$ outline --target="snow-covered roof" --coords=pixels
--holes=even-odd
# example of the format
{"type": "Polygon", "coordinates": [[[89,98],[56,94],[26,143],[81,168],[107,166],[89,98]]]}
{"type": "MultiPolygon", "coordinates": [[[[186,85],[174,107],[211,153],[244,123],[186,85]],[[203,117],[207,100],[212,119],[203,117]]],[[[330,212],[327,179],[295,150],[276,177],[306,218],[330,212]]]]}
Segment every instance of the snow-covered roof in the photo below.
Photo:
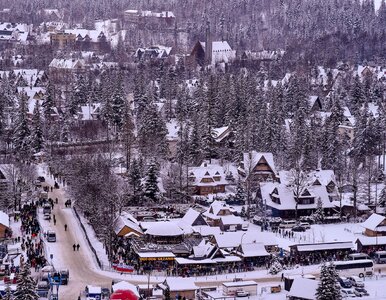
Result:
{"type": "Polygon", "coordinates": [[[114,232],[117,234],[126,226],[134,230],[139,233],[143,233],[142,229],[140,228],[139,224],[135,218],[130,214],[128,213],[124,213],[124,215],[122,215],[116,218],[116,219],[114,222],[114,232]]]}
{"type": "Polygon", "coordinates": [[[248,244],[251,243],[262,243],[266,247],[270,246],[274,246],[278,245],[275,235],[270,232],[263,232],[250,230],[246,232],[241,231],[231,232],[222,232],[214,234],[214,238],[218,247],[223,249],[225,248],[229,249],[230,248],[236,248],[240,246],[241,242],[248,244]]]}
{"type": "Polygon", "coordinates": [[[349,249],[353,249],[354,247],[353,243],[352,241],[348,241],[346,242],[334,242],[322,243],[306,244],[302,244],[294,245],[294,247],[296,247],[299,252],[308,252],[317,251],[330,250],[349,249]]]}
{"type": "Polygon", "coordinates": [[[175,16],[173,12],[171,11],[167,11],[155,12],[148,10],[138,10],[131,9],[123,11],[125,14],[141,16],[142,17],[146,17],[165,18],[175,18],[175,16]]]}
{"type": "Polygon", "coordinates": [[[200,233],[201,236],[205,237],[218,234],[222,231],[221,230],[219,227],[214,227],[205,225],[203,226],[194,226],[192,227],[194,232],[199,233],[200,233]]]}
{"type": "Polygon", "coordinates": [[[316,298],[316,292],[318,287],[319,281],[311,279],[303,278],[295,278],[293,282],[290,290],[288,294],[288,296],[302,299],[313,300],[316,298]]]}
{"type": "Polygon", "coordinates": [[[183,265],[187,265],[198,264],[202,265],[203,264],[211,264],[235,262],[240,262],[241,258],[236,256],[230,255],[229,256],[221,257],[210,259],[211,258],[196,260],[198,259],[189,259],[180,257],[176,257],[175,260],[178,264],[183,265]]]}
{"type": "Polygon", "coordinates": [[[263,243],[243,243],[241,246],[241,252],[240,254],[244,257],[256,257],[269,256],[269,253],[267,252],[265,247],[263,243]]]}
{"type": "Polygon", "coordinates": [[[358,243],[358,241],[364,246],[382,245],[386,245],[386,236],[371,237],[362,235],[364,236],[362,236],[358,237],[356,243],[358,243]]]}
{"type": "Polygon", "coordinates": [[[147,229],[145,233],[149,235],[156,236],[180,236],[184,234],[184,232],[176,223],[167,221],[161,221],[157,222],[141,222],[141,227],[144,223],[151,224],[147,229]]]}
{"type": "Polygon", "coordinates": [[[362,225],[365,229],[369,229],[370,230],[375,231],[377,227],[383,223],[385,221],[386,217],[373,213],[366,221],[362,223],[362,225]]]}
{"type": "Polygon", "coordinates": [[[243,153],[243,156],[242,165],[240,168],[246,175],[254,169],[261,159],[265,159],[270,168],[271,168],[272,172],[276,174],[275,164],[274,163],[273,155],[272,153],[251,151],[252,152],[243,153]]]}
{"type": "Polygon", "coordinates": [[[208,258],[210,254],[216,246],[204,240],[202,240],[199,245],[195,246],[193,246],[193,256],[196,258],[208,258]]]}
{"type": "Polygon", "coordinates": [[[309,106],[312,108],[317,100],[319,99],[319,97],[314,95],[315,96],[309,96],[308,98],[309,106]]]}
{"type": "Polygon", "coordinates": [[[223,282],[222,285],[226,287],[235,287],[256,286],[258,285],[257,282],[251,280],[247,281],[246,281],[242,280],[244,281],[230,282],[223,282]]]}
{"type": "MultiPolygon", "coordinates": [[[[214,64],[223,62],[227,63],[230,62],[236,58],[236,51],[232,50],[232,49],[227,41],[213,41],[212,44],[212,60],[211,64],[214,64]]],[[[200,42],[202,48],[206,51],[206,43],[204,42],[200,42]]]]}
{"type": "Polygon", "coordinates": [[[91,103],[93,104],[80,106],[80,111],[79,113],[81,120],[85,121],[88,120],[93,120],[100,114],[101,104],[102,103],[91,103]]]}
{"type": "Polygon", "coordinates": [[[168,47],[159,45],[155,46],[153,46],[145,48],[138,48],[135,53],[134,56],[138,58],[143,58],[141,57],[148,58],[164,58],[169,56],[172,50],[172,47],[168,47]]]}
{"type": "MultiPolygon", "coordinates": [[[[263,201],[266,201],[267,206],[281,210],[294,210],[296,205],[295,197],[291,188],[279,183],[268,182],[266,183],[261,183],[261,192],[263,201]],[[280,203],[274,202],[272,198],[271,194],[275,194],[276,197],[280,199],[280,203]]],[[[314,203],[310,204],[299,204],[298,207],[299,210],[304,209],[316,209],[317,205],[317,199],[320,198],[321,199],[323,208],[333,208],[334,204],[330,200],[329,195],[325,186],[309,186],[306,190],[310,193],[310,197],[314,197],[314,203]]]]}
{"type": "Polygon", "coordinates": [[[0,224],[5,225],[3,226],[8,227],[10,226],[9,219],[9,215],[2,211],[0,211],[0,224]]]}
{"type": "Polygon", "coordinates": [[[66,29],[64,33],[73,34],[77,37],[79,37],[83,39],[86,37],[88,37],[90,38],[92,42],[98,42],[98,37],[101,37],[99,36],[104,35],[103,31],[96,30],[80,29],[66,29]]]}
{"type": "Polygon", "coordinates": [[[140,296],[138,291],[135,285],[132,284],[128,282],[124,281],[121,281],[117,283],[112,285],[112,289],[114,293],[115,291],[120,290],[127,290],[131,291],[138,297],[140,296]]]}
{"type": "Polygon", "coordinates": [[[233,215],[228,215],[226,216],[221,216],[220,219],[223,225],[236,225],[244,223],[243,219],[240,217],[233,215]]]}
{"type": "Polygon", "coordinates": [[[195,279],[193,278],[187,278],[175,277],[173,278],[167,278],[163,284],[168,286],[170,291],[182,291],[193,290],[197,290],[198,288],[195,283],[195,279]]]}
{"type": "Polygon", "coordinates": [[[49,65],[50,68],[67,69],[72,69],[83,68],[85,63],[83,59],[64,59],[54,58],[49,65]]]}
{"type": "Polygon", "coordinates": [[[177,120],[173,119],[166,123],[166,127],[168,131],[168,133],[166,136],[167,139],[170,140],[177,140],[178,138],[178,132],[180,128],[180,127],[178,124],[177,120]]]}
{"type": "Polygon", "coordinates": [[[192,208],[189,208],[188,210],[183,217],[181,221],[188,225],[192,226],[193,224],[197,219],[200,215],[200,213],[192,208]]]}
{"type": "Polygon", "coordinates": [[[203,162],[201,166],[197,167],[193,167],[189,168],[190,185],[195,186],[211,186],[224,185],[228,184],[225,178],[225,173],[223,167],[219,165],[214,164],[210,164],[203,162]]]}
{"type": "Polygon", "coordinates": [[[151,258],[164,257],[168,257],[173,258],[176,256],[171,252],[138,252],[137,255],[141,258],[151,258]]]}
{"type": "Polygon", "coordinates": [[[213,128],[212,129],[212,136],[215,140],[216,142],[220,142],[229,135],[231,131],[229,130],[229,126],[223,126],[225,127],[213,128]]]}
{"type": "Polygon", "coordinates": [[[319,170],[312,171],[307,174],[310,179],[310,182],[313,183],[317,180],[323,185],[326,186],[332,182],[335,183],[335,175],[333,170],[321,170],[317,169],[319,170]]]}

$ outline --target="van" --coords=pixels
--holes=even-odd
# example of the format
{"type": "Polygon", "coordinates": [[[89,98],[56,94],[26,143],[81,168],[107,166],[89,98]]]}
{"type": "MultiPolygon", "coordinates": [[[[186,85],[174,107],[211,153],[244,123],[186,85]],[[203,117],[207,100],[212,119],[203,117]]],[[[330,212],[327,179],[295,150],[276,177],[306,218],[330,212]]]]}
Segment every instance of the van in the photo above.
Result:
{"type": "Polygon", "coordinates": [[[51,212],[51,206],[48,204],[44,204],[43,209],[43,214],[50,214],[51,212]]]}
{"type": "Polygon", "coordinates": [[[295,220],[284,220],[279,226],[280,229],[290,229],[296,226],[296,224],[297,224],[295,220]]]}
{"type": "Polygon", "coordinates": [[[348,255],[349,260],[355,260],[370,259],[368,255],[364,253],[353,253],[348,255]]]}
{"type": "Polygon", "coordinates": [[[376,263],[381,264],[386,263],[386,251],[379,251],[375,252],[374,258],[376,262],[376,263]]]}
{"type": "Polygon", "coordinates": [[[47,234],[47,242],[56,242],[56,233],[53,231],[48,231],[47,234]]]}
{"type": "Polygon", "coordinates": [[[66,285],[68,284],[69,278],[69,270],[65,269],[66,270],[60,270],[60,276],[61,284],[66,285]]]}

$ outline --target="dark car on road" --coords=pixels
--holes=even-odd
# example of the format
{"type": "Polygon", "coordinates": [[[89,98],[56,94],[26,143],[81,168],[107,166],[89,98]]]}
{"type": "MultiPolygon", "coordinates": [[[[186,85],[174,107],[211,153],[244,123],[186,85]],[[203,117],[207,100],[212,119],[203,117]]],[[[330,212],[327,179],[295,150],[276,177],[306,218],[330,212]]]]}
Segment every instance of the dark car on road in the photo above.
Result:
{"type": "Polygon", "coordinates": [[[306,230],[306,228],[302,226],[296,226],[291,229],[291,230],[295,232],[305,232],[306,230]]]}

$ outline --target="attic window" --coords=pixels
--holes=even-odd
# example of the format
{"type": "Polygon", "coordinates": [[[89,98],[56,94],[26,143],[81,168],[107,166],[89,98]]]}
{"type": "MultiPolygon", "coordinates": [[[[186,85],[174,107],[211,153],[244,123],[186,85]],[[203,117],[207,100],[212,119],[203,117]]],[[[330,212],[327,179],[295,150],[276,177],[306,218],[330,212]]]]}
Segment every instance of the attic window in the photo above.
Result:
{"type": "Polygon", "coordinates": [[[207,171],[205,174],[205,176],[210,176],[209,172],[207,171]]]}
{"type": "Polygon", "coordinates": [[[321,185],[320,181],[317,179],[316,179],[313,184],[313,185],[317,186],[315,185],[320,186],[321,185]]]}

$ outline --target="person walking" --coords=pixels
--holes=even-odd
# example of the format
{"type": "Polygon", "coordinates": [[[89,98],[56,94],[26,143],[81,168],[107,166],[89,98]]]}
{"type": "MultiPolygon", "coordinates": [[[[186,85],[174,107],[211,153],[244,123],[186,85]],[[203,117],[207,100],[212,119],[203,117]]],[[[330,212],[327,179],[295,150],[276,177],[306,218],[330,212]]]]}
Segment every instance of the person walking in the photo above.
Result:
{"type": "Polygon", "coordinates": [[[76,245],[74,243],[73,245],[73,251],[77,250],[76,249],[76,245]]]}
{"type": "Polygon", "coordinates": [[[65,231],[67,231],[67,224],[65,224],[64,227],[65,231]]]}
{"type": "Polygon", "coordinates": [[[77,251],[79,251],[80,245],[78,244],[76,245],[77,251]]]}

